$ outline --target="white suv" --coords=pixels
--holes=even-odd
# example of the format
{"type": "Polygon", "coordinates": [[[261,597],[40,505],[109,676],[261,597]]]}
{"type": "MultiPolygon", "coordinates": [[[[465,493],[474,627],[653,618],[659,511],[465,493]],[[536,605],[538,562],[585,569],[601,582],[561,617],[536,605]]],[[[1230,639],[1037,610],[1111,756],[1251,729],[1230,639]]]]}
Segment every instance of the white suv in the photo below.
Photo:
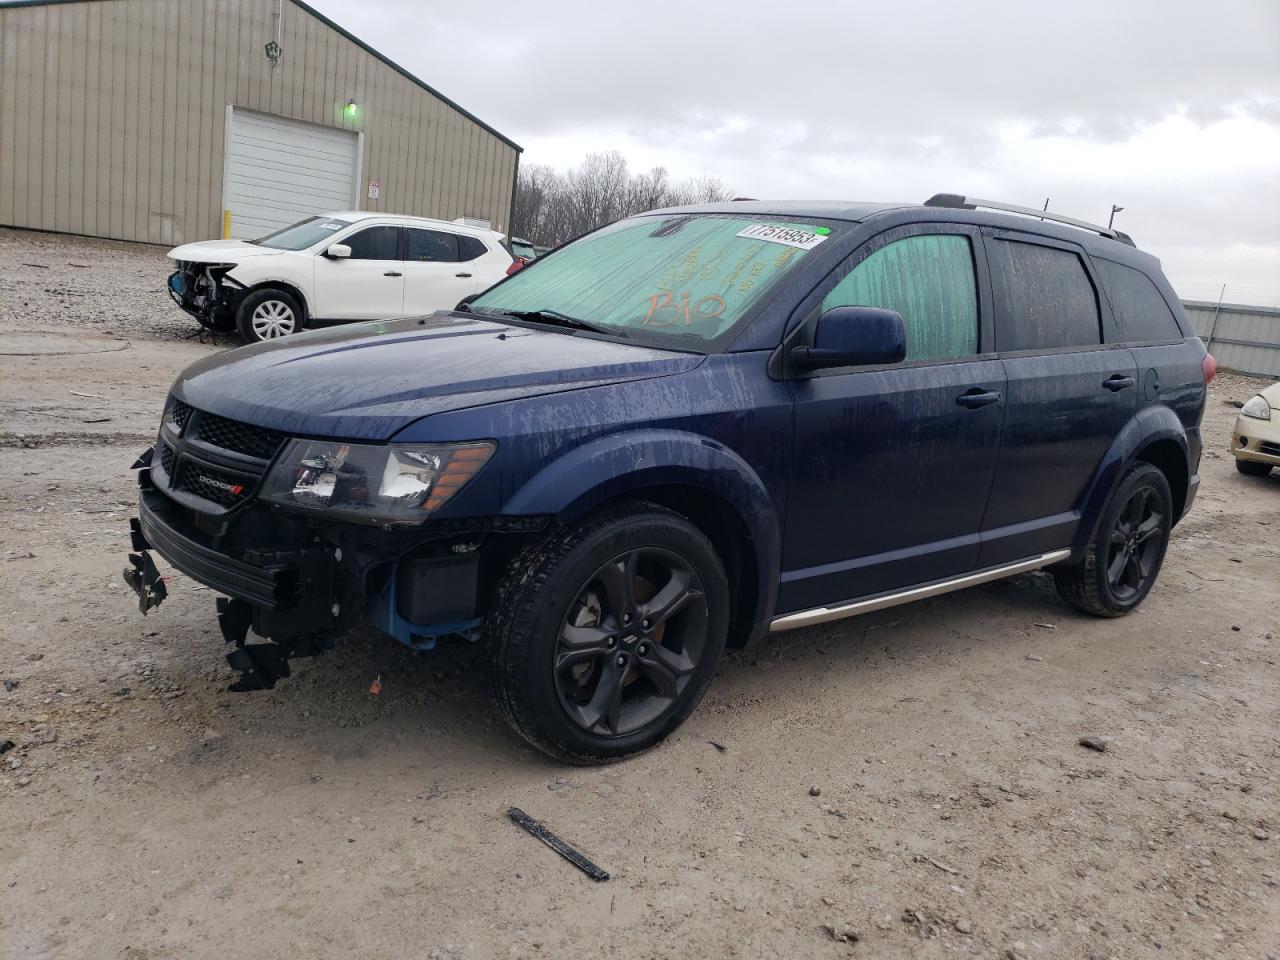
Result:
{"type": "Polygon", "coordinates": [[[501,243],[503,235],[488,229],[432,219],[357,212],[341,212],[311,217],[255,241],[223,240],[185,244],[169,251],[168,256],[178,264],[167,285],[175,302],[207,328],[222,331],[237,329],[247,342],[256,342],[288,335],[308,326],[418,315],[452,307],[503,278],[514,260],[501,243]]]}

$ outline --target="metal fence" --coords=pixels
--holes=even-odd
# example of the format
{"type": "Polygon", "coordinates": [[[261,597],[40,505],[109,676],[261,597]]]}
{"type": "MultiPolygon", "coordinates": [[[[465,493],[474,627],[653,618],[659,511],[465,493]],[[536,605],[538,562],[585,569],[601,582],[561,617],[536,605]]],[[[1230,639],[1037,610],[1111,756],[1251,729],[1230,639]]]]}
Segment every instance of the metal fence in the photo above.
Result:
{"type": "Polygon", "coordinates": [[[1222,367],[1244,373],[1280,379],[1280,308],[1199,301],[1183,301],[1183,305],[1197,333],[1222,367]]]}

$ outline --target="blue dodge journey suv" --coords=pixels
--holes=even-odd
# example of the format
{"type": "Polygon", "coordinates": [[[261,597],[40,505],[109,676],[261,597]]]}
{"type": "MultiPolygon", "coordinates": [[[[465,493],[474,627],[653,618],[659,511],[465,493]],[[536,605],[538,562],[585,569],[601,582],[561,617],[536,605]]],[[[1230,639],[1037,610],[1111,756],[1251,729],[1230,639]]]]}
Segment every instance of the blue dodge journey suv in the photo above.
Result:
{"type": "Polygon", "coordinates": [[[267,688],[289,673],[288,659],[319,653],[359,620],[418,650],[452,634],[481,640],[499,706],[517,731],[544,752],[571,762],[606,762],[653,746],[692,713],[723,653],[765,633],[829,621],[1044,567],[1068,604],[1106,618],[1131,612],[1153,587],[1173,528],[1197,493],[1201,417],[1214,367],[1156,261],[1118,232],[1047,213],[944,194],[920,205],[737,202],[658,211],[616,222],[542,258],[448,313],[317,331],[212,356],[186,369],[172,387],[155,446],[139,459],[140,504],[127,576],[145,614],[167,592],[151,553],[221,594],[217,615],[241,689],[267,688]]]}

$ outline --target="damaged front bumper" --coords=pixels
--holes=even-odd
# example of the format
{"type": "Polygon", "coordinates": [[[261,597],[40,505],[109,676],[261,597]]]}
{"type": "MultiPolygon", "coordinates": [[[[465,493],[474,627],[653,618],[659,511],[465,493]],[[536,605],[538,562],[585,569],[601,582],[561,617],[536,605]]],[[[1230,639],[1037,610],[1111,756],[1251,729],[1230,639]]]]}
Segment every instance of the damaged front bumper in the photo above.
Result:
{"type": "Polygon", "coordinates": [[[179,307],[197,320],[205,328],[219,332],[228,332],[235,328],[237,310],[247,291],[226,274],[235,266],[231,264],[214,264],[177,260],[177,268],[168,278],[166,287],[171,297],[179,307]]]}
{"type": "Polygon", "coordinates": [[[525,536],[546,526],[542,521],[466,521],[395,530],[282,515],[248,499],[218,515],[193,509],[190,495],[170,494],[156,483],[178,486],[173,476],[186,468],[184,453],[153,472],[150,449],[137,462],[139,485],[138,517],[130,521],[132,549],[123,579],[139,597],[139,610],[145,614],[163,602],[169,591],[151,556],[152,550],[179,572],[221,594],[217,615],[224,639],[235,646],[227,661],[243,674],[232,690],[267,689],[289,674],[287,660],[331,649],[335,635],[361,620],[416,650],[432,649],[440,638],[451,635],[477,638],[485,590],[525,536]],[[270,643],[247,644],[249,630],[270,643]]]}
{"type": "Polygon", "coordinates": [[[322,547],[252,553],[238,559],[211,547],[184,515],[185,510],[154,488],[144,470],[140,475],[139,517],[131,519],[130,567],[124,570],[124,580],[139,597],[139,609],[144,615],[167,598],[168,589],[149,552],[159,553],[170,565],[197,582],[226,595],[217,600],[218,621],[224,640],[234,645],[227,662],[242,675],[231,689],[241,691],[272,688],[278,679],[289,676],[288,660],[317,654],[332,647],[331,634],[340,622],[342,611],[335,589],[335,551],[322,547]],[[250,629],[271,642],[253,645],[246,642],[250,629]]]}

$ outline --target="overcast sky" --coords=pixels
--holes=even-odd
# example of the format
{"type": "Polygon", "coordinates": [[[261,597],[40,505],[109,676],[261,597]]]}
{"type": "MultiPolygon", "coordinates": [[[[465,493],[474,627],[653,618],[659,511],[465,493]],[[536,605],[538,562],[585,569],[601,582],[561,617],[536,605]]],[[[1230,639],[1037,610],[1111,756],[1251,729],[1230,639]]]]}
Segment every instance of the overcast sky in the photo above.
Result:
{"type": "Polygon", "coordinates": [[[1115,223],[1162,260],[1173,285],[1187,298],[1214,299],[1225,282],[1228,301],[1280,304],[1280,0],[875,0],[600,3],[549,0],[428,4],[414,0],[310,0],[325,14],[525,147],[521,162],[574,167],[588,151],[619,149],[637,171],[663,164],[675,177],[718,176],[740,195],[771,199],[922,200],[940,190],[1037,206],[1105,223],[1112,202],[1125,207],[1115,223]]]}

